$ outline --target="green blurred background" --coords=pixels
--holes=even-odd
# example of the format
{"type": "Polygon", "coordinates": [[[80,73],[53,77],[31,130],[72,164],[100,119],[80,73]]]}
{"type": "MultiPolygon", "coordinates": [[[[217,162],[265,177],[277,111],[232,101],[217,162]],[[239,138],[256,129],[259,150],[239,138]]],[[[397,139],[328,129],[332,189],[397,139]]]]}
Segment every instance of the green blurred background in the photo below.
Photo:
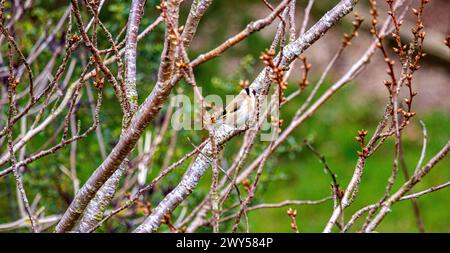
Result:
{"type": "MultiPolygon", "coordinates": [[[[325,156],[330,167],[338,176],[339,183],[345,188],[352,175],[357,158],[358,143],[353,140],[358,130],[366,128],[371,136],[382,114],[386,96],[383,84],[376,79],[358,78],[343,88],[292,134],[289,138],[271,157],[266,167],[253,204],[280,202],[287,199],[314,200],[330,195],[330,176],[325,172],[321,163],[302,143],[306,138],[325,156]],[[379,86],[381,92],[371,94],[367,87],[379,86]]],[[[273,25],[261,33],[257,33],[220,57],[198,67],[195,71],[198,84],[202,87],[204,95],[215,94],[222,96],[240,91],[239,80],[253,80],[262,67],[259,56],[262,51],[269,47],[275,26],[273,25]]],[[[425,161],[432,157],[450,138],[450,111],[448,105],[448,72],[441,82],[415,83],[421,100],[415,105],[418,113],[404,133],[403,140],[406,160],[410,173],[416,165],[421,151],[422,134],[419,119],[426,124],[428,131],[428,147],[425,161]],[[425,101],[438,101],[430,105],[425,101]]],[[[269,13],[261,1],[224,1],[216,0],[206,14],[200,25],[198,35],[193,42],[190,58],[215,47],[229,36],[241,30],[248,22],[269,13]]],[[[72,196],[72,186],[68,178],[60,171],[59,166],[69,167],[69,146],[54,154],[28,165],[24,178],[26,189],[31,200],[39,193],[43,196],[38,206],[45,207],[45,214],[57,214],[65,210],[72,196]]],[[[393,143],[390,138],[367,163],[358,197],[353,205],[346,210],[347,217],[360,208],[376,201],[384,194],[386,182],[392,171],[393,143]]],[[[43,31],[49,19],[55,24],[67,7],[62,1],[36,1],[35,5],[15,27],[15,33],[21,48],[26,55],[43,31]]],[[[161,24],[158,29],[140,42],[138,50],[138,79],[139,99],[141,103],[153,87],[161,51],[162,32],[164,28],[161,24]]],[[[450,232],[449,188],[421,197],[418,202],[427,232],[450,232]]],[[[249,214],[250,232],[292,232],[286,211],[288,207],[258,210],[249,214]]],[[[112,89],[105,89],[104,103],[100,117],[100,121],[109,152],[121,134],[121,112],[112,89]]],[[[382,232],[418,232],[411,203],[407,200],[396,204],[376,231],[382,232]]],[[[298,212],[297,222],[301,232],[321,232],[332,213],[332,201],[313,206],[293,206],[298,212]]],[[[102,161],[94,134],[78,142],[78,175],[83,183],[102,161]]],[[[10,176],[0,179],[0,223],[10,222],[18,218],[15,196],[14,177],[10,176]]],[[[101,13],[101,19],[115,36],[126,23],[130,4],[115,0],[108,1],[101,13]]],[[[355,58],[354,52],[364,50],[368,44],[367,30],[362,30],[362,40],[356,39],[344,58],[329,75],[318,95],[338,79],[345,62],[355,58]]],[[[446,158],[413,190],[418,191],[449,181],[450,176],[450,159],[446,158]]],[[[144,197],[154,205],[176,184],[189,163],[185,164],[164,179],[161,187],[144,197]]],[[[201,131],[180,131],[173,161],[180,158],[192,149],[188,136],[196,143],[201,142],[201,131]]],[[[449,69],[449,59],[431,55],[425,61],[422,75],[432,75],[435,69],[449,69]]],[[[170,130],[157,152],[147,180],[157,175],[164,160],[167,145],[169,141],[170,130]]],[[[286,126],[298,107],[313,87],[308,87],[306,91],[282,109],[281,116],[286,126]]],[[[191,208],[206,195],[210,184],[211,175],[209,171],[203,178],[199,187],[188,200],[191,208]]],[[[314,62],[309,83],[315,84],[328,60],[315,60],[315,53],[305,53],[314,62]]],[[[310,23],[314,22],[338,1],[316,1],[310,23]]],[[[154,7],[158,1],[148,0],[141,27],[148,26],[159,14],[154,7]]],[[[41,135],[35,137],[27,147],[28,152],[37,151],[52,134],[53,129],[49,128],[41,135]]],[[[237,149],[242,142],[242,135],[228,144],[224,152],[225,162],[231,163],[237,149]]],[[[113,220],[100,230],[104,232],[121,232],[128,231],[122,220],[113,220]]],[[[351,31],[351,16],[342,22],[331,32],[339,39],[342,33],[351,31]]],[[[325,38],[321,40],[319,50],[333,51],[341,44],[339,40],[325,38]]],[[[85,125],[89,124],[91,117],[88,105],[81,105],[76,117],[85,125]]],[[[33,70],[38,73],[48,61],[51,54],[46,51],[33,65],[33,70]]],[[[301,69],[297,66],[289,83],[288,94],[297,88],[301,69]]],[[[191,87],[180,81],[173,93],[186,93],[192,98],[191,87]]],[[[385,66],[376,58],[365,73],[377,68],[383,73],[385,66]]],[[[249,161],[253,160],[268,143],[259,143],[252,152],[249,161]]],[[[297,6],[299,13],[297,18],[301,20],[306,1],[298,1],[297,6]]],[[[183,4],[182,19],[186,17],[191,0],[183,4]]],[[[394,191],[405,181],[400,172],[394,191]]],[[[98,42],[105,47],[109,45],[101,34],[98,42]]],[[[7,48],[5,42],[0,48],[2,54],[6,56],[7,48]]],[[[83,70],[78,66],[72,80],[83,70]]],[[[368,18],[368,12],[359,12],[362,16],[368,18]]],[[[224,224],[222,229],[229,229],[231,224],[224,224]]],[[[210,232],[209,228],[201,228],[201,232],[210,232]]],[[[5,143],[0,151],[5,153],[5,143]]],[[[437,7],[434,0],[431,9],[437,7]]],[[[148,130],[154,132],[153,124],[148,130]]],[[[78,51],[76,55],[80,60],[81,56],[78,51]]]]}

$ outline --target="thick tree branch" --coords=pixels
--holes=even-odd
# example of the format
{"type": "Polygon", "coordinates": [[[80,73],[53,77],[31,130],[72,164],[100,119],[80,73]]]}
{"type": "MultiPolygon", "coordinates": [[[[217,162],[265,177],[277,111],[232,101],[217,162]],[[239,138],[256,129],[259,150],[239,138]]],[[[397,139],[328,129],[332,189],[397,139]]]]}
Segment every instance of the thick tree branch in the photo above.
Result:
{"type": "Polygon", "coordinates": [[[383,220],[385,216],[389,211],[391,206],[396,202],[400,200],[407,193],[419,182],[420,182],[423,177],[430,172],[433,167],[447,155],[450,150],[450,142],[449,140],[440,151],[420,170],[407,181],[402,187],[383,203],[383,207],[380,211],[375,217],[368,225],[364,231],[365,232],[372,232],[379,224],[383,220]]]}

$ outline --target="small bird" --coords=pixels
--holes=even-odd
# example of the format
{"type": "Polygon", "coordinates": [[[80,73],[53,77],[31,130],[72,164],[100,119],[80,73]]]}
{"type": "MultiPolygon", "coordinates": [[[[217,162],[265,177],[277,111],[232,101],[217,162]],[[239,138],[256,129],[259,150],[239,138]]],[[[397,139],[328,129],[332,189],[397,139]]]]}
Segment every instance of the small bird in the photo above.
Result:
{"type": "Polygon", "coordinates": [[[226,107],[222,113],[215,122],[225,124],[235,127],[241,127],[251,118],[255,111],[256,107],[256,92],[252,89],[247,87],[240,92],[237,97],[232,100],[226,107]]]}

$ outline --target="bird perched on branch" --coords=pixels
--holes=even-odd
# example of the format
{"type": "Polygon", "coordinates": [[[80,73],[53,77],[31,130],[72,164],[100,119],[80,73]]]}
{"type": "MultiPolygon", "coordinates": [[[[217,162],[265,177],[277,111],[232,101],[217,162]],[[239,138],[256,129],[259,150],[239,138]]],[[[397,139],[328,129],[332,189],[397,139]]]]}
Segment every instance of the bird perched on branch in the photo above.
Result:
{"type": "Polygon", "coordinates": [[[240,92],[237,97],[232,100],[226,107],[216,121],[217,123],[222,124],[226,124],[235,127],[242,127],[253,115],[255,111],[256,107],[256,92],[252,89],[247,87],[240,92]]]}

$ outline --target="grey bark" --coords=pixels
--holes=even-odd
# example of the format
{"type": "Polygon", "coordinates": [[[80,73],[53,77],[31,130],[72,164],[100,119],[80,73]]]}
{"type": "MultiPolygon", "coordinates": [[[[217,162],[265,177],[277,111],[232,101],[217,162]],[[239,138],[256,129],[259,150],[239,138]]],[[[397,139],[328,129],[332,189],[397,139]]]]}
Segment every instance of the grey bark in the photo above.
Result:
{"type": "MultiPolygon", "coordinates": [[[[126,95],[130,104],[130,111],[124,120],[124,125],[128,124],[129,121],[137,109],[138,105],[137,103],[138,95],[136,88],[136,75],[137,41],[139,25],[142,18],[145,0],[134,0],[132,6],[127,27],[127,32],[125,54],[125,63],[126,65],[125,80],[126,95]]],[[[118,187],[120,179],[126,170],[125,160],[119,168],[105,183],[99,190],[94,198],[87,207],[83,217],[80,222],[79,229],[80,232],[88,232],[101,220],[108,205],[111,201],[118,187]]],[[[192,4],[190,13],[187,19],[185,28],[182,35],[184,46],[188,47],[196,31],[201,18],[213,0],[202,0],[196,1],[192,4]]]]}
{"type": "MultiPolygon", "coordinates": [[[[126,130],[132,117],[138,108],[138,102],[137,104],[138,94],[136,88],[136,62],[137,40],[139,29],[139,27],[143,13],[146,0],[133,0],[127,25],[126,43],[124,57],[125,55],[125,95],[129,104],[129,110],[124,113],[122,132],[126,130]]],[[[120,179],[126,171],[126,161],[125,159],[114,173],[99,190],[91,201],[86,209],[85,213],[79,224],[79,232],[87,232],[100,221],[103,217],[104,212],[111,201],[118,187],[120,179]]]]}

